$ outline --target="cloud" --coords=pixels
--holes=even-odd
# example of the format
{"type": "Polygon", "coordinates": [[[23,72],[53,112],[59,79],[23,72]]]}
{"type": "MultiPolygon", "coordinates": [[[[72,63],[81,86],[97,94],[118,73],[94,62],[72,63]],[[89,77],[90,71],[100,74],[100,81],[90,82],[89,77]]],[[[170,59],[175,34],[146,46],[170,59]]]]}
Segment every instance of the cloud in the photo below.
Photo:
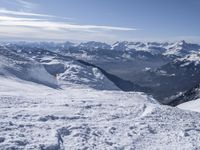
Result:
{"type": "Polygon", "coordinates": [[[42,14],[34,13],[26,12],[22,11],[18,11],[8,10],[4,8],[0,8],[0,14],[12,15],[19,16],[35,17],[41,17],[54,18],[65,19],[72,20],[72,18],[62,17],[57,16],[53,15],[42,14]]]}
{"type": "Polygon", "coordinates": [[[21,11],[18,12],[16,11],[5,9],[0,8],[0,38],[22,38],[26,39],[30,38],[39,39],[58,39],[62,40],[64,39],[68,39],[70,36],[70,39],[79,40],[97,40],[116,39],[116,37],[118,33],[134,31],[139,30],[135,28],[122,27],[105,25],[100,25],[82,24],[72,23],[65,20],[66,18],[61,17],[52,15],[33,13],[21,11]]]}
{"type": "Polygon", "coordinates": [[[37,9],[39,6],[38,4],[31,2],[29,1],[31,0],[0,0],[0,3],[6,4],[8,6],[13,8],[13,7],[21,10],[21,9],[29,11],[37,9]]]}
{"type": "Polygon", "coordinates": [[[6,16],[0,16],[0,21],[40,21],[44,20],[43,21],[47,19],[43,19],[29,18],[18,18],[6,16]]]}
{"type": "Polygon", "coordinates": [[[42,20],[35,18],[22,18],[16,17],[0,16],[0,25],[5,26],[23,26],[35,28],[40,28],[52,30],[73,30],[89,32],[93,32],[101,30],[105,30],[110,31],[110,30],[121,31],[134,31],[139,29],[133,28],[119,27],[111,26],[107,26],[89,25],[72,24],[65,22],[59,22],[42,20]],[[41,21],[39,22],[39,24],[37,20],[41,21]]]}
{"type": "Polygon", "coordinates": [[[29,1],[25,0],[15,0],[18,4],[27,9],[33,9],[37,8],[38,5],[29,1]]]}

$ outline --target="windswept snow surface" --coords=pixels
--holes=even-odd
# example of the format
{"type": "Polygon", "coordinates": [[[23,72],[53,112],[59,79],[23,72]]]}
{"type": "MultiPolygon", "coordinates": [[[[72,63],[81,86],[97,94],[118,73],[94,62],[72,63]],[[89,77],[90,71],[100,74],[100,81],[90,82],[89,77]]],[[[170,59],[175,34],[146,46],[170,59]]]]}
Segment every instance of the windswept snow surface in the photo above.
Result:
{"type": "Polygon", "coordinates": [[[32,59],[25,57],[19,55],[9,50],[5,49],[1,49],[0,52],[0,75],[2,76],[9,77],[7,76],[18,78],[29,81],[35,82],[49,86],[53,87],[57,87],[57,81],[54,76],[50,75],[46,70],[44,67],[44,66],[37,62],[32,59]]]}
{"type": "Polygon", "coordinates": [[[200,112],[200,99],[196,99],[196,100],[191,101],[184,103],[183,103],[179,105],[178,104],[178,108],[182,109],[187,110],[193,111],[200,112]]]}
{"type": "Polygon", "coordinates": [[[40,84],[13,78],[8,78],[0,77],[0,150],[6,149],[47,150],[57,150],[68,149],[72,150],[85,149],[98,150],[106,149],[111,150],[115,149],[152,150],[158,149],[167,150],[191,150],[200,148],[200,121],[199,123],[200,114],[198,113],[180,110],[181,109],[163,106],[156,104],[154,100],[148,96],[142,93],[113,91],[101,91],[72,84],[66,85],[59,89],[54,89],[40,84]]]}

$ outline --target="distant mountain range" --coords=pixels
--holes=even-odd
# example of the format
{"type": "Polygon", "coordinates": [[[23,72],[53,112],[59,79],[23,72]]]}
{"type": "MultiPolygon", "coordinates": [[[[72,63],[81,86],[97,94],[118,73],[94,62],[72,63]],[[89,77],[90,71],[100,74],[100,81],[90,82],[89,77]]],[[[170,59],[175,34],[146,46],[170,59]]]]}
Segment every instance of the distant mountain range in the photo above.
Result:
{"type": "Polygon", "coordinates": [[[161,54],[169,56],[174,56],[172,55],[179,56],[183,56],[197,51],[200,49],[200,45],[196,44],[188,43],[183,40],[178,42],[173,43],[165,42],[161,43],[157,42],[133,42],[125,41],[119,42],[119,41],[111,45],[106,43],[92,41],[83,43],[76,43],[68,42],[68,41],[63,43],[45,42],[14,42],[10,43],[8,42],[4,42],[3,45],[14,45],[31,47],[52,50],[64,50],[72,48],[76,48],[84,50],[97,50],[104,49],[109,50],[128,51],[141,51],[148,52],[155,55],[156,54],[161,54]]]}
{"type": "MultiPolygon", "coordinates": [[[[25,60],[31,63],[33,62],[39,66],[42,66],[45,71],[52,76],[57,76],[63,80],[74,83],[88,85],[94,88],[109,89],[120,89],[126,91],[138,91],[145,92],[154,96],[160,103],[167,104],[174,106],[187,101],[193,100],[195,96],[191,96],[188,92],[194,94],[193,89],[200,84],[200,45],[189,43],[182,41],[174,43],[142,42],[129,42],[127,41],[117,42],[112,45],[99,42],[92,41],[84,43],[78,43],[67,42],[63,43],[45,42],[13,42],[11,43],[7,42],[1,43],[0,50],[0,54],[3,61],[3,56],[8,58],[13,55],[14,59],[25,60]]],[[[7,66],[10,73],[15,71],[15,75],[20,75],[20,71],[17,69],[12,70],[7,66]]],[[[38,82],[38,79],[34,79],[34,77],[23,76],[27,80],[33,80],[38,82]]],[[[24,70],[24,65],[22,65],[20,69],[24,70]]],[[[0,62],[3,64],[6,62],[0,62]]],[[[0,74],[4,74],[1,71],[0,74]]]]}

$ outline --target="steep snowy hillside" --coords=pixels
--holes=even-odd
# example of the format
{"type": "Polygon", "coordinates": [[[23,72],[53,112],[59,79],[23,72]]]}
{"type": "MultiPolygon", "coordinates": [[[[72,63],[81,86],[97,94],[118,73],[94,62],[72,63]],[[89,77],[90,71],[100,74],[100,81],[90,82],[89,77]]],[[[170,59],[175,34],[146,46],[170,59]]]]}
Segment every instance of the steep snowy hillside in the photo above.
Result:
{"type": "Polygon", "coordinates": [[[67,83],[80,84],[90,87],[98,89],[111,90],[119,90],[114,84],[114,83],[107,79],[96,67],[86,66],[74,60],[67,57],[61,56],[55,53],[51,53],[50,51],[41,50],[37,49],[10,49],[0,48],[0,75],[7,77],[12,76],[10,77],[15,77],[20,79],[38,83],[53,87],[54,88],[58,88],[67,83]]]}
{"type": "Polygon", "coordinates": [[[20,79],[38,83],[43,84],[56,88],[58,87],[57,81],[54,76],[50,75],[45,69],[42,65],[30,58],[27,58],[20,55],[8,49],[1,48],[0,51],[0,75],[5,77],[18,78],[20,79]]]}
{"type": "Polygon", "coordinates": [[[57,80],[61,82],[61,84],[66,84],[66,83],[62,81],[66,81],[68,83],[78,84],[83,85],[97,89],[102,90],[118,90],[120,89],[116,87],[113,82],[112,82],[97,68],[89,66],[86,66],[76,61],[71,61],[65,62],[56,60],[56,61],[57,62],[53,61],[42,63],[49,72],[56,75],[57,80]]]}

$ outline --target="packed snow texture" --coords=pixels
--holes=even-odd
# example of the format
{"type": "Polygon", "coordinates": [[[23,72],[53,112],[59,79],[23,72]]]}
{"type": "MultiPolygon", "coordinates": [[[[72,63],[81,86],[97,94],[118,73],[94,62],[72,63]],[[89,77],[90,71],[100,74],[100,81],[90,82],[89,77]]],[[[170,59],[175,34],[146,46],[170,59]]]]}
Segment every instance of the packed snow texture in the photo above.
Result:
{"type": "Polygon", "coordinates": [[[177,108],[173,108],[157,104],[154,99],[142,93],[111,91],[99,91],[89,88],[77,86],[72,84],[63,86],[62,89],[53,89],[43,85],[26,81],[1,77],[0,82],[0,101],[1,105],[0,114],[0,149],[25,149],[32,150],[39,149],[43,150],[78,149],[123,149],[154,150],[159,149],[166,150],[175,150],[179,149],[184,150],[200,148],[200,133],[199,113],[184,111],[177,108]]]}
{"type": "Polygon", "coordinates": [[[178,108],[192,111],[200,112],[200,99],[195,100],[191,101],[178,105],[178,108]]]}

